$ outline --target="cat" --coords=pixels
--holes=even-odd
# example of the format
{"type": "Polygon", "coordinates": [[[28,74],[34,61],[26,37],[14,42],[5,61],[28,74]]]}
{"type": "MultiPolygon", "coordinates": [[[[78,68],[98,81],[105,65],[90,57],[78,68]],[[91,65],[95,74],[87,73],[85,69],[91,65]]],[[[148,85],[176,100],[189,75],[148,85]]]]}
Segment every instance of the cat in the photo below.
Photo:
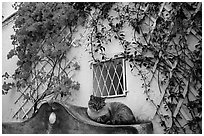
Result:
{"type": "Polygon", "coordinates": [[[99,123],[105,124],[116,125],[122,125],[135,124],[136,122],[135,118],[130,108],[124,104],[119,102],[115,102],[105,103],[105,99],[107,98],[98,97],[91,95],[89,100],[88,105],[87,113],[90,118],[95,121],[99,123]]]}

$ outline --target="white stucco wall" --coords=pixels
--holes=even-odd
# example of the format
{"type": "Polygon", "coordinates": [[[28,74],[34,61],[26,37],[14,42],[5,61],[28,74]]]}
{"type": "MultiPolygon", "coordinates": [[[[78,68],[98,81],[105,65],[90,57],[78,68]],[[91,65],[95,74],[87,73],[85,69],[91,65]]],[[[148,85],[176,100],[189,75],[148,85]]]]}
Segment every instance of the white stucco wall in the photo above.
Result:
{"type": "MultiPolygon", "coordinates": [[[[154,106],[148,101],[146,101],[147,96],[144,92],[144,88],[142,88],[142,85],[143,81],[141,80],[141,76],[137,75],[139,71],[135,70],[131,72],[131,69],[129,65],[129,62],[126,61],[126,68],[127,90],[127,94],[125,97],[111,98],[107,98],[106,101],[109,102],[118,101],[124,103],[129,106],[132,110],[135,116],[142,120],[151,120],[154,118],[155,110],[154,106]]],[[[71,59],[71,58],[75,57],[80,66],[80,70],[75,73],[75,76],[73,76],[73,80],[77,80],[80,84],[80,88],[79,90],[72,93],[72,98],[70,101],[71,104],[87,107],[90,96],[93,92],[93,69],[91,69],[91,65],[90,65],[89,61],[92,60],[91,56],[89,53],[89,47],[86,46],[86,42],[81,46],[75,47],[70,50],[67,57],[71,59]]],[[[123,52],[123,48],[122,47],[118,42],[119,41],[114,41],[106,46],[106,53],[107,57],[112,57],[116,54],[123,52]]],[[[158,88],[157,79],[154,79],[151,90],[155,92],[150,95],[152,95],[156,98],[158,98],[160,94],[158,88]]],[[[162,130],[158,127],[160,127],[157,121],[153,121],[157,130],[156,133],[162,133],[162,130]]],[[[129,39],[131,39],[132,33],[131,27],[126,29],[127,35],[129,31],[129,39]]],[[[83,30],[81,30],[81,33],[83,33],[83,30]]]]}
{"type": "MultiPolygon", "coordinates": [[[[141,76],[137,75],[139,71],[135,70],[131,72],[129,62],[126,62],[127,91],[128,92],[126,97],[111,98],[107,99],[107,102],[114,101],[119,101],[124,103],[129,106],[132,110],[135,116],[143,120],[152,120],[154,128],[154,133],[161,133],[163,132],[155,115],[155,109],[153,105],[148,101],[146,101],[146,95],[142,86],[143,81],[141,80],[141,76]]],[[[82,42],[82,46],[72,47],[67,56],[70,60],[71,58],[75,57],[80,66],[80,70],[75,72],[72,78],[80,83],[80,90],[72,92],[72,97],[69,102],[76,105],[87,107],[89,98],[93,91],[93,72],[90,65],[91,56],[89,53],[89,47],[86,46],[86,42],[82,42]]],[[[10,36],[13,32],[12,25],[14,24],[10,23],[2,28],[2,73],[7,71],[9,74],[13,74],[16,67],[17,58],[14,57],[13,59],[7,60],[7,55],[12,47],[10,36]]],[[[11,90],[7,95],[2,96],[2,121],[13,121],[12,117],[16,108],[14,101],[21,94],[11,90]]],[[[112,57],[116,54],[121,53],[123,49],[117,40],[112,42],[112,43],[106,46],[106,54],[108,57],[112,57]]],[[[158,88],[157,80],[155,77],[151,85],[151,91],[152,91],[151,95],[154,100],[157,101],[159,100],[161,95],[158,88]]],[[[131,41],[132,37],[132,32],[131,28],[125,28],[126,36],[127,40],[131,41]]],[[[189,44],[195,44],[197,40],[193,37],[189,37],[189,44]]],[[[79,29],[79,33],[83,33],[84,29],[79,29]]],[[[76,38],[77,40],[77,35],[76,38]]]]}
{"type": "MultiPolygon", "coordinates": [[[[12,59],[7,59],[7,55],[12,48],[13,48],[11,39],[10,38],[11,34],[15,33],[14,32],[12,27],[13,25],[13,23],[9,23],[9,24],[2,27],[2,48],[1,46],[2,52],[2,74],[5,74],[3,73],[8,72],[8,74],[12,75],[17,67],[16,63],[17,61],[17,57],[13,57],[12,59]]],[[[11,121],[12,119],[12,117],[16,109],[14,103],[14,102],[20,94],[18,93],[14,90],[10,90],[8,94],[6,95],[2,95],[2,121],[11,121]]],[[[4,81],[5,80],[2,80],[2,84],[4,81]]]]}
{"type": "MultiPolygon", "coordinates": [[[[69,102],[76,105],[87,107],[89,98],[93,91],[93,72],[90,65],[89,61],[92,59],[89,53],[89,47],[86,46],[85,42],[82,46],[72,47],[67,56],[70,60],[71,58],[75,57],[80,66],[80,70],[75,72],[72,78],[80,83],[80,90],[72,92],[72,97],[69,102]]],[[[127,92],[128,90],[127,96],[123,97],[115,98],[111,98],[107,99],[107,102],[114,101],[119,101],[124,103],[129,106],[132,110],[135,116],[143,120],[152,120],[154,115],[154,108],[147,100],[146,102],[146,97],[144,93],[144,88],[141,87],[142,81],[140,76],[137,76],[137,71],[130,72],[129,62],[126,62],[126,66],[127,88],[127,92]]],[[[17,60],[15,57],[13,59],[7,60],[7,55],[12,47],[10,36],[13,33],[12,24],[11,22],[9,25],[3,27],[2,44],[2,62],[3,66],[2,69],[2,73],[7,71],[9,74],[13,74],[16,68],[16,64],[17,60]]],[[[20,94],[14,90],[9,92],[7,95],[2,96],[2,121],[14,121],[12,117],[18,106],[15,105],[14,102],[20,94]]],[[[117,41],[113,41],[110,45],[106,45],[106,53],[107,57],[112,57],[116,54],[123,52],[123,48],[117,41]]],[[[128,39],[131,40],[132,31],[128,28],[125,32],[130,32],[128,39]]],[[[159,91],[156,86],[154,91],[159,91]]],[[[83,29],[80,29],[79,34],[81,30],[83,33],[83,29]]]]}
{"type": "Polygon", "coordinates": [[[1,12],[3,17],[2,20],[3,21],[8,17],[15,12],[14,7],[13,9],[12,4],[14,4],[14,2],[2,2],[1,5],[2,3],[2,8],[1,12]]]}
{"type": "MultiPolygon", "coordinates": [[[[17,59],[15,56],[13,59],[8,60],[7,57],[8,52],[13,48],[12,43],[12,42],[10,39],[11,34],[15,33],[14,32],[12,27],[13,25],[12,21],[11,23],[8,24],[6,23],[8,25],[2,24],[2,30],[1,51],[1,58],[2,67],[1,71],[3,75],[6,72],[10,73],[8,74],[13,74],[15,69],[18,67],[16,65],[17,59]]],[[[2,95],[2,121],[11,121],[13,120],[12,117],[14,113],[15,107],[14,102],[16,98],[19,94],[12,90],[6,95],[2,95]]],[[[16,11],[12,8],[12,3],[14,2],[3,2],[1,3],[2,9],[2,16],[5,18],[2,18],[2,22],[3,21],[8,17],[16,11]]],[[[1,80],[1,83],[3,83],[3,80],[1,80]]]]}

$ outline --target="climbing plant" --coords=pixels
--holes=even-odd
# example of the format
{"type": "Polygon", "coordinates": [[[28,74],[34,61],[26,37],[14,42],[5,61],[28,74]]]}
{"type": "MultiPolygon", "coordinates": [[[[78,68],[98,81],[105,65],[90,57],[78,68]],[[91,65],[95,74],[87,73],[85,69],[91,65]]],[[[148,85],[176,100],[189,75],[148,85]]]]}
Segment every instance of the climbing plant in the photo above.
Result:
{"type": "Polygon", "coordinates": [[[15,33],[11,37],[13,48],[7,55],[7,59],[10,59],[15,56],[18,58],[17,65],[18,66],[13,75],[9,75],[7,72],[2,76],[5,80],[2,86],[2,93],[7,94],[10,89],[15,88],[23,95],[25,100],[31,100],[34,104],[34,112],[36,112],[38,104],[46,97],[51,97],[51,99],[57,99],[58,97],[71,96],[71,90],[79,90],[80,85],[78,81],[73,81],[71,77],[73,72],[80,69],[80,66],[75,58],[67,58],[70,49],[73,45],[74,37],[72,36],[76,33],[76,29],[79,25],[84,26],[91,12],[92,8],[98,8],[104,11],[103,16],[105,17],[107,13],[107,3],[78,3],[56,2],[16,2],[13,6],[17,11],[14,20],[15,20],[13,28],[15,33]],[[10,80],[8,79],[15,79],[11,82],[5,82],[10,80]]]}
{"type": "MultiPolygon", "coordinates": [[[[200,2],[188,3],[151,3],[147,2],[143,3],[97,3],[24,3],[16,4],[14,8],[18,8],[14,28],[15,34],[11,36],[14,47],[8,54],[8,58],[12,58],[13,56],[17,56],[19,60],[17,63],[18,67],[11,77],[7,72],[2,76],[7,79],[10,77],[14,78],[16,82],[12,83],[3,83],[3,93],[7,93],[12,87],[23,88],[28,86],[35,90],[37,89],[32,87],[40,82],[47,85],[43,94],[33,100],[36,102],[51,94],[55,94],[54,97],[61,95],[61,97],[70,94],[70,88],[79,90],[79,83],[71,79],[68,71],[77,70],[81,67],[75,60],[70,60],[66,57],[73,43],[73,34],[77,32],[77,28],[80,24],[89,31],[86,36],[87,46],[94,62],[99,62],[102,60],[111,59],[106,56],[106,46],[115,40],[123,47],[124,51],[114,56],[123,56],[129,63],[131,71],[137,71],[143,82],[142,86],[146,95],[146,100],[152,104],[155,108],[155,116],[158,116],[165,133],[189,133],[186,129],[190,129],[192,133],[201,133],[202,109],[202,12],[202,6],[200,2]],[[153,81],[153,79],[157,80],[161,101],[156,101],[151,94],[155,91],[151,89],[153,81]],[[180,119],[184,118],[179,110],[184,108],[188,111],[191,117],[187,120],[185,124],[178,123],[180,119]],[[199,41],[194,45],[189,44],[189,39],[192,34],[199,41]],[[44,66],[40,71],[38,66],[45,63],[51,67],[51,71],[46,71],[44,66]],[[128,38],[124,30],[128,27],[132,29],[131,35],[132,38],[128,38]],[[195,92],[193,100],[191,97],[193,91],[195,92]]],[[[32,93],[24,96],[31,100],[32,93]]]]}
{"type": "Polygon", "coordinates": [[[93,29],[91,29],[89,38],[88,40],[91,47],[91,55],[94,61],[97,62],[108,59],[106,55],[106,45],[117,39],[125,51],[115,56],[122,55],[130,64],[131,71],[136,69],[143,82],[142,86],[147,97],[146,100],[153,104],[157,113],[154,115],[159,117],[161,126],[164,127],[164,133],[189,133],[187,129],[191,129],[191,133],[201,133],[202,109],[202,79],[202,45],[201,47],[202,40],[201,35],[202,37],[202,8],[201,3],[130,3],[126,4],[122,3],[118,3],[111,7],[114,15],[109,14],[105,17],[107,18],[101,17],[103,10],[95,10],[93,16],[90,21],[93,29]],[[162,99],[159,103],[151,97],[152,92],[151,87],[153,79],[157,79],[159,91],[162,99]],[[182,125],[179,120],[186,117],[182,117],[183,108],[190,113],[190,118],[186,119],[186,124],[182,125]],[[126,34],[124,31],[128,25],[133,31],[132,40],[127,40],[126,34]],[[197,42],[194,46],[189,43],[190,35],[195,35],[197,42]],[[195,97],[194,99],[190,98],[193,91],[195,97]],[[101,58],[97,57],[99,54],[101,58]]]}
{"type": "Polygon", "coordinates": [[[15,81],[11,83],[4,82],[3,87],[3,94],[7,94],[8,90],[14,87],[19,91],[24,89],[30,91],[25,94],[23,93],[25,99],[31,100],[35,103],[35,107],[37,107],[37,104],[47,96],[52,95],[52,98],[57,98],[59,94],[62,97],[71,95],[71,89],[78,90],[80,85],[77,81],[73,81],[70,75],[71,72],[75,71],[80,69],[80,66],[75,59],[65,58],[72,45],[73,35],[77,26],[82,25],[86,19],[86,17],[79,9],[75,9],[73,5],[69,3],[48,3],[50,2],[40,3],[33,2],[29,3],[15,3],[14,8],[18,9],[16,13],[14,26],[13,27],[15,34],[11,36],[12,43],[14,47],[7,56],[8,60],[14,56],[18,56],[18,60],[17,65],[18,67],[13,75],[9,75],[7,72],[2,76],[6,79],[11,78],[15,81]],[[43,86],[47,86],[42,89],[44,90],[42,94],[38,92],[43,86]],[[35,96],[36,92],[38,94],[35,96]]]}

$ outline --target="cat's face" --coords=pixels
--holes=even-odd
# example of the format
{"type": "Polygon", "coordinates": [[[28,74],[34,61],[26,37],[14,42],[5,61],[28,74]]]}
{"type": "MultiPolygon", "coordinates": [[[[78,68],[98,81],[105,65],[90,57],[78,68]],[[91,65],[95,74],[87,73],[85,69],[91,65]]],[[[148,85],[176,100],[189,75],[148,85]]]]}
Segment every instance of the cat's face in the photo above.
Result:
{"type": "Polygon", "coordinates": [[[97,111],[98,111],[103,108],[106,104],[105,102],[105,98],[99,97],[98,97],[91,95],[90,98],[88,105],[90,109],[97,111]]]}

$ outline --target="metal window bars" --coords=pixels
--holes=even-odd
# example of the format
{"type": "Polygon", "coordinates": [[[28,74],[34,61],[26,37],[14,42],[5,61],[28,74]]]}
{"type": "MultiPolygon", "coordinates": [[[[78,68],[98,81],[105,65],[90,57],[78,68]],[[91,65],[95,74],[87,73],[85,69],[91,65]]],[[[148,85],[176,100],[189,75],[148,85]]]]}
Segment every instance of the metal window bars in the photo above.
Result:
{"type": "Polygon", "coordinates": [[[97,96],[104,97],[113,97],[124,96],[126,95],[125,90],[126,90],[125,71],[125,60],[122,58],[116,58],[118,59],[113,59],[111,60],[98,63],[94,64],[93,67],[93,94],[97,96]]]}

